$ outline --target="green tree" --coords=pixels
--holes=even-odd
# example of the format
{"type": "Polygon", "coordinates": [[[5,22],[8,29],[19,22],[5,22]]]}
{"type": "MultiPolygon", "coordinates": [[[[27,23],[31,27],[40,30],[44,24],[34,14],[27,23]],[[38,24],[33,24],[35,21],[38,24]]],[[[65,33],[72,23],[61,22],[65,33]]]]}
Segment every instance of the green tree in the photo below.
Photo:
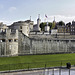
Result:
{"type": "Polygon", "coordinates": [[[41,31],[44,31],[44,28],[46,24],[42,22],[40,25],[41,31]]]}
{"type": "Polygon", "coordinates": [[[50,22],[49,21],[48,26],[50,26],[50,29],[52,29],[52,23],[50,22]]]}
{"type": "Polygon", "coordinates": [[[66,24],[62,21],[59,21],[59,26],[62,26],[66,24]]]}
{"type": "Polygon", "coordinates": [[[69,27],[71,26],[71,22],[70,22],[65,25],[69,27]]]}
{"type": "MultiPolygon", "coordinates": [[[[44,31],[45,29],[46,24],[47,26],[47,22],[42,22],[40,25],[41,31],[44,31]]],[[[49,26],[51,30],[52,28],[52,23],[50,22],[48,22],[48,26],[49,26]]]]}
{"type": "Polygon", "coordinates": [[[52,29],[54,29],[56,24],[55,23],[54,21],[52,24],[52,29]]]}

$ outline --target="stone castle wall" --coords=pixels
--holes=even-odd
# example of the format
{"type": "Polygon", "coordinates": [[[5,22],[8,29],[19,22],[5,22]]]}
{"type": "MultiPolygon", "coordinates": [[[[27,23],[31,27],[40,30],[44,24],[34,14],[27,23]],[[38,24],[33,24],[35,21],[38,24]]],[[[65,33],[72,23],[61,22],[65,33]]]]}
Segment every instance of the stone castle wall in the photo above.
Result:
{"type": "Polygon", "coordinates": [[[32,43],[32,53],[34,54],[38,54],[42,53],[40,54],[45,53],[55,53],[68,52],[75,52],[75,40],[62,40],[64,39],[60,40],[56,40],[44,39],[34,40],[33,38],[32,43]]]}
{"type": "Polygon", "coordinates": [[[30,54],[31,45],[29,44],[31,43],[30,40],[31,42],[30,38],[29,38],[25,35],[23,33],[19,32],[19,33],[18,37],[19,35],[18,42],[18,54],[30,54]]]}
{"type": "Polygon", "coordinates": [[[19,49],[19,54],[36,54],[49,53],[58,53],[71,52],[75,52],[75,39],[57,39],[43,38],[34,39],[36,38],[30,38],[22,34],[19,34],[20,38],[19,36],[19,47],[18,45],[19,49]]]}
{"type": "Polygon", "coordinates": [[[24,33],[19,32],[16,30],[14,34],[14,31],[8,30],[7,30],[5,34],[5,32],[1,33],[0,34],[0,56],[8,56],[15,55],[30,54],[37,54],[52,53],[60,53],[71,52],[75,52],[75,39],[74,38],[70,39],[69,39],[63,38],[65,39],[59,38],[52,38],[54,39],[47,37],[49,38],[38,38],[40,37],[34,38],[30,38],[23,34],[24,33]]]}

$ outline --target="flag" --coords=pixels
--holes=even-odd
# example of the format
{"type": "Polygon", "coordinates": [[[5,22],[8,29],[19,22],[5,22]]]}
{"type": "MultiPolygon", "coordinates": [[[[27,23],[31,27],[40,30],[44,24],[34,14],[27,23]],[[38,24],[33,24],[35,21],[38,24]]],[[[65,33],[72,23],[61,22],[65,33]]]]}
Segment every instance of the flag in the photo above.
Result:
{"type": "Polygon", "coordinates": [[[46,14],[45,13],[45,17],[48,18],[46,14]]]}

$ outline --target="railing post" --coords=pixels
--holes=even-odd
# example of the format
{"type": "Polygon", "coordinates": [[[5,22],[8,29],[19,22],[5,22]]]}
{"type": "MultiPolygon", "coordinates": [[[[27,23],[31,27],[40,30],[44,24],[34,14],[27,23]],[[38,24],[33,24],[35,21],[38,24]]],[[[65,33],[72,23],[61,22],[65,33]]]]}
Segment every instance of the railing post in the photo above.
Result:
{"type": "Polygon", "coordinates": [[[10,70],[10,63],[9,65],[9,72],[10,70]]]}
{"type": "Polygon", "coordinates": [[[49,75],[49,70],[48,68],[47,75],[49,75]]]}
{"type": "Polygon", "coordinates": [[[59,68],[59,75],[61,75],[61,68],[59,68]]]}
{"type": "Polygon", "coordinates": [[[53,73],[52,75],[54,75],[54,67],[53,70],[52,74],[53,73]]]}
{"type": "Polygon", "coordinates": [[[45,67],[44,70],[43,75],[45,75],[45,67]]]}
{"type": "Polygon", "coordinates": [[[62,66],[62,60],[61,62],[61,68],[62,66]]]}
{"type": "Polygon", "coordinates": [[[29,62],[28,64],[28,71],[29,69],[29,62]]]}
{"type": "Polygon", "coordinates": [[[45,65],[45,70],[46,68],[46,63],[45,65]]]}
{"type": "Polygon", "coordinates": [[[69,70],[69,75],[70,75],[70,68],[69,70]]]}
{"type": "Polygon", "coordinates": [[[15,64],[13,64],[14,68],[15,71],[15,64]]]}

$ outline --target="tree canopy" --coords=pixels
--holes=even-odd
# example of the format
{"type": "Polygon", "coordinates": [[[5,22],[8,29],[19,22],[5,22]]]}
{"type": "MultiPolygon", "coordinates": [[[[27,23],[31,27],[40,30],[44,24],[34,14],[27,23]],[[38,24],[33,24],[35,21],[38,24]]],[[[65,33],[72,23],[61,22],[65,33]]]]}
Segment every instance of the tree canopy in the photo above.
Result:
{"type": "Polygon", "coordinates": [[[52,29],[52,23],[50,22],[49,21],[48,26],[50,26],[50,29],[52,29]]]}
{"type": "Polygon", "coordinates": [[[70,22],[65,25],[69,27],[71,26],[71,22],[70,22]]]}
{"type": "MultiPolygon", "coordinates": [[[[42,22],[40,25],[41,31],[44,31],[45,27],[47,24],[47,22],[42,22]]],[[[49,22],[48,23],[48,27],[49,25],[50,29],[54,29],[55,28],[56,30],[56,26],[54,22],[53,23],[49,22]]]]}
{"type": "Polygon", "coordinates": [[[62,26],[66,24],[62,21],[59,21],[59,25],[62,26]]]}
{"type": "Polygon", "coordinates": [[[45,23],[42,22],[40,25],[41,31],[44,31],[45,23]]]}
{"type": "MultiPolygon", "coordinates": [[[[46,24],[47,26],[47,22],[42,22],[40,25],[41,31],[44,31],[45,29],[46,24]]],[[[49,26],[51,30],[52,27],[52,23],[50,22],[48,22],[48,26],[49,26]]]]}

